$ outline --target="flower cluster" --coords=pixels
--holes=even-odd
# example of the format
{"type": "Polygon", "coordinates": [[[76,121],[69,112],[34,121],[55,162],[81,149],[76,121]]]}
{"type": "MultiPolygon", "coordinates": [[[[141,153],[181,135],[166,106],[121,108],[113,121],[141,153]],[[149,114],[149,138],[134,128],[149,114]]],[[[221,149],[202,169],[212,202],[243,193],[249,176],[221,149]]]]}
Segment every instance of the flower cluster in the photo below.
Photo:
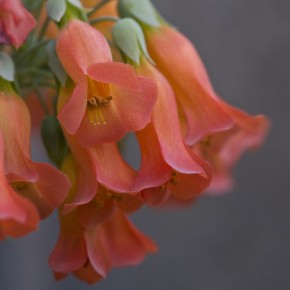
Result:
{"type": "Polygon", "coordinates": [[[162,18],[149,0],[82,0],[41,1],[25,6],[18,0],[0,0],[0,229],[0,239],[23,236],[36,229],[41,219],[45,218],[58,208],[60,225],[59,239],[49,258],[49,264],[53,271],[56,279],[62,279],[70,273],[88,283],[94,283],[105,277],[113,267],[135,265],[142,261],[146,254],[156,252],[157,246],[133,225],[128,216],[145,205],[155,207],[193,203],[204,192],[224,192],[230,190],[233,184],[231,173],[233,167],[245,151],[260,146],[264,141],[268,128],[268,120],[264,115],[252,116],[228,104],[217,95],[211,84],[204,66],[196,50],[191,42],[162,18]],[[130,132],[134,133],[139,144],[141,159],[140,169],[136,170],[124,160],[121,147],[126,146],[125,136],[130,132]],[[30,153],[30,133],[37,134],[40,125],[43,142],[53,165],[31,161],[30,153]],[[44,111],[39,110],[39,103],[44,111]]]}

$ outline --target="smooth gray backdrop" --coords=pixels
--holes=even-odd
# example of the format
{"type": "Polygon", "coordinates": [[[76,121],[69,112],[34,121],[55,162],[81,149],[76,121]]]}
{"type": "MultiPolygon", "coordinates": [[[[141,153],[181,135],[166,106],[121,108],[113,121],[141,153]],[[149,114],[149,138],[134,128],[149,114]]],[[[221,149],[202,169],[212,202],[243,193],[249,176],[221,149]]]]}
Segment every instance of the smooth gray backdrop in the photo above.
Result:
{"type": "Polygon", "coordinates": [[[272,119],[272,130],[267,142],[260,151],[246,156],[235,170],[236,188],[231,194],[216,198],[203,197],[193,208],[181,211],[158,212],[146,209],[135,215],[133,221],[159,244],[160,252],[156,255],[149,256],[139,267],[114,270],[105,281],[91,287],[71,277],[62,282],[55,283],[47,264],[47,257],[56,240],[58,231],[55,227],[55,217],[43,222],[38,232],[19,240],[8,240],[0,243],[0,290],[82,290],[95,289],[158,290],[162,289],[229,290],[257,290],[290,289],[290,197],[289,193],[290,183],[289,165],[290,161],[290,89],[290,0],[155,0],[155,4],[169,21],[175,25],[195,43],[208,69],[212,81],[218,93],[231,103],[253,114],[264,113],[272,119]]]}

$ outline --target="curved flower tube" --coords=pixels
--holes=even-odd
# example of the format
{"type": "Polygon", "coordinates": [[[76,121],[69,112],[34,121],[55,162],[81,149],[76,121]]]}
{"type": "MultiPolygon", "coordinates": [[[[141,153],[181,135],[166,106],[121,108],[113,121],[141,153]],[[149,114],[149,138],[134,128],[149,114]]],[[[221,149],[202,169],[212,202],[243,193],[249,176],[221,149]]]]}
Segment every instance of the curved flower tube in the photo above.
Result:
{"type": "Polygon", "coordinates": [[[121,139],[127,132],[139,130],[145,127],[150,120],[150,115],[156,100],[156,87],[152,80],[145,78],[136,76],[132,67],[122,63],[113,63],[110,49],[103,35],[87,24],[77,20],[73,20],[68,25],[60,34],[58,38],[56,50],[62,64],[70,76],[76,84],[76,86],[71,96],[60,111],[58,117],[62,125],[70,135],[75,135],[82,146],[91,147],[97,143],[110,142],[115,142],[121,139]]]}
{"type": "MultiPolygon", "coordinates": [[[[136,191],[152,187],[155,195],[160,195],[158,198],[163,201],[172,194],[175,198],[185,200],[194,198],[200,194],[209,184],[211,180],[211,171],[209,165],[194,154],[190,152],[189,148],[184,144],[179,123],[176,103],[173,92],[168,82],[162,74],[143,58],[141,65],[135,68],[139,74],[154,79],[158,87],[158,97],[152,115],[152,122],[144,129],[136,133],[140,145],[142,156],[141,169],[135,180],[133,187],[136,191]],[[157,191],[155,187],[159,187],[159,194],[157,191]],[[165,197],[160,199],[161,196],[165,197]]],[[[152,192],[152,190],[147,190],[143,192],[152,192]]]]}
{"type": "Polygon", "coordinates": [[[70,185],[68,178],[61,172],[49,164],[33,162],[30,158],[30,118],[28,110],[23,100],[12,92],[8,93],[0,92],[0,126],[3,138],[4,162],[4,173],[7,179],[19,196],[16,200],[26,200],[20,202],[23,204],[25,203],[30,212],[33,205],[36,208],[40,218],[44,218],[51,214],[53,210],[63,202],[68,192],[70,185]]]}
{"type": "Polygon", "coordinates": [[[118,201],[115,201],[106,195],[106,191],[98,192],[98,198],[89,204],[82,206],[76,210],[66,215],[60,215],[61,229],[59,239],[56,246],[50,256],[49,261],[50,266],[55,273],[56,279],[61,279],[71,272],[80,279],[90,284],[94,283],[105,277],[112,268],[139,264],[144,258],[147,253],[156,252],[156,247],[153,242],[134,227],[127,217],[117,206],[118,201]]]}
{"type": "Polygon", "coordinates": [[[233,126],[233,121],[227,113],[223,109],[216,100],[216,95],[212,88],[206,71],[195,48],[186,37],[174,29],[167,25],[161,23],[160,27],[144,29],[146,39],[148,47],[148,51],[156,64],[158,69],[163,73],[170,83],[174,91],[177,102],[186,119],[186,131],[185,140],[188,145],[193,145],[203,137],[211,133],[227,130],[233,126]]]}
{"type": "Polygon", "coordinates": [[[269,121],[264,115],[251,116],[246,113],[220,101],[220,104],[224,109],[234,120],[234,126],[229,130],[209,135],[206,137],[194,147],[194,151],[198,152],[204,158],[209,161],[213,169],[213,180],[208,190],[209,192],[216,193],[229,191],[233,187],[234,183],[231,176],[232,169],[244,153],[248,150],[257,148],[262,145],[267,135],[269,128],[269,121]]]}
{"type": "Polygon", "coordinates": [[[15,238],[20,237],[36,229],[40,218],[37,210],[33,203],[28,200],[17,193],[9,183],[5,175],[4,168],[4,147],[3,136],[0,130],[0,186],[1,190],[0,199],[0,240],[5,238],[7,236],[11,236],[15,238]]]}

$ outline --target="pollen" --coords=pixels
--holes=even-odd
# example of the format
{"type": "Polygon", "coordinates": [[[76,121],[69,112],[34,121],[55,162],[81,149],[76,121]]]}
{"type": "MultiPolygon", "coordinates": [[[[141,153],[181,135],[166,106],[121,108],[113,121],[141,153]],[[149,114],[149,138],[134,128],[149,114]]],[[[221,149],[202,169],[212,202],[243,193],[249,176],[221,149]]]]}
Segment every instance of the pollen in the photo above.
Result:
{"type": "Polygon", "coordinates": [[[118,194],[114,193],[108,189],[104,187],[100,187],[96,194],[96,196],[94,200],[94,205],[95,209],[99,209],[106,205],[107,202],[111,200],[118,202],[120,202],[124,199],[118,194]]]}
{"type": "Polygon", "coordinates": [[[100,82],[93,80],[88,77],[87,80],[88,85],[87,102],[88,113],[90,122],[93,126],[100,125],[106,125],[106,123],[104,115],[105,108],[109,106],[109,105],[113,99],[110,88],[109,84],[100,82]]]}
{"type": "Polygon", "coordinates": [[[171,178],[169,181],[169,183],[173,185],[177,185],[178,184],[177,173],[174,171],[172,171],[171,178]]]}
{"type": "Polygon", "coordinates": [[[89,111],[89,115],[90,123],[95,126],[96,125],[101,125],[101,124],[105,125],[106,123],[102,110],[104,107],[108,106],[110,102],[113,98],[112,96],[102,97],[98,96],[94,96],[90,98],[87,101],[89,111]]]}

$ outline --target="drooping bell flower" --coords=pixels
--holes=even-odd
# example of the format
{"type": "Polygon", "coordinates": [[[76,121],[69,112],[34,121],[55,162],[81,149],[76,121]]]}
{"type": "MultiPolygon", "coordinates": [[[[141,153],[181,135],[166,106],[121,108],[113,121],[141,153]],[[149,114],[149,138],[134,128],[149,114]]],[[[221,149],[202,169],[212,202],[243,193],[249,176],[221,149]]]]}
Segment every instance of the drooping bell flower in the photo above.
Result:
{"type": "Polygon", "coordinates": [[[15,238],[20,237],[36,229],[39,222],[39,215],[37,209],[33,204],[33,203],[24,197],[23,197],[16,192],[18,186],[13,187],[8,181],[5,175],[4,168],[4,145],[2,133],[0,130],[0,198],[0,240],[5,238],[7,236],[11,236],[15,238]]]}
{"type": "Polygon", "coordinates": [[[227,103],[220,102],[220,104],[224,109],[234,120],[234,125],[230,130],[209,135],[206,137],[194,147],[194,150],[204,158],[209,161],[213,169],[213,180],[208,190],[209,192],[216,193],[229,191],[233,187],[234,183],[231,172],[234,166],[246,151],[257,148],[262,145],[267,135],[269,127],[269,121],[264,115],[251,116],[244,112],[226,104],[227,103]]]}
{"type": "Polygon", "coordinates": [[[129,16],[137,20],[142,26],[144,31],[149,54],[155,63],[159,71],[166,77],[173,89],[180,110],[186,120],[186,127],[185,140],[187,144],[192,145],[210,133],[222,131],[228,129],[233,125],[233,121],[215,100],[216,96],[209,82],[207,74],[195,48],[186,37],[166,23],[155,10],[149,0],[141,0],[142,4],[136,1],[130,0],[120,0],[118,4],[119,12],[121,16],[129,16]]]}
{"type": "MultiPolygon", "coordinates": [[[[60,209],[59,217],[61,225],[60,230],[60,235],[57,244],[50,256],[49,263],[54,273],[57,280],[65,278],[67,274],[72,273],[78,278],[90,284],[94,283],[105,277],[112,267],[135,265],[143,259],[147,253],[156,251],[156,245],[140,232],[131,224],[127,218],[127,214],[134,212],[142,206],[142,202],[128,194],[119,194],[99,185],[94,197],[91,201],[83,205],[79,205],[72,211],[63,215],[63,208],[60,209]]],[[[72,185],[70,192],[65,202],[69,202],[76,194],[78,180],[76,175],[73,156],[69,155],[64,161],[62,169],[70,178],[72,185]]]]}
{"type": "Polygon", "coordinates": [[[51,254],[49,258],[49,264],[51,268],[57,274],[54,276],[61,278],[69,273],[73,273],[79,278],[89,283],[93,283],[105,277],[113,267],[120,267],[137,265],[144,259],[147,253],[154,253],[157,249],[154,243],[147,237],[143,234],[128,220],[127,216],[118,209],[116,210],[109,219],[101,223],[95,225],[89,229],[82,227],[78,222],[75,211],[60,217],[61,223],[61,230],[59,239],[56,246],[51,254]]]}
{"type": "Polygon", "coordinates": [[[110,49],[104,37],[96,30],[87,24],[77,20],[72,20],[59,35],[56,48],[59,59],[70,76],[76,84],[76,86],[70,98],[58,114],[58,118],[66,131],[71,135],[75,135],[82,146],[90,147],[101,142],[114,142],[119,140],[128,132],[142,129],[150,120],[150,115],[156,100],[155,86],[152,80],[142,77],[138,77],[131,66],[121,63],[113,63],[110,49]]]}
{"type": "Polygon", "coordinates": [[[30,157],[30,118],[28,110],[22,99],[12,91],[0,93],[0,127],[3,135],[4,153],[4,172],[7,179],[20,196],[28,200],[37,208],[40,218],[44,218],[51,214],[53,210],[63,202],[68,192],[70,185],[68,178],[61,172],[51,165],[44,163],[33,162],[30,157]]]}
{"type": "Polygon", "coordinates": [[[0,0],[0,44],[11,44],[17,48],[19,48],[23,43],[28,35],[35,26],[36,22],[32,15],[28,12],[21,2],[20,0],[0,0]]]}
{"type": "Polygon", "coordinates": [[[142,157],[140,171],[135,181],[135,190],[148,189],[143,191],[143,195],[147,197],[147,201],[152,204],[152,198],[155,200],[153,203],[162,203],[172,196],[177,199],[184,200],[188,200],[193,199],[200,195],[211,182],[211,172],[209,164],[208,164],[189,150],[188,146],[184,144],[179,123],[176,103],[173,92],[168,82],[161,73],[150,64],[147,60],[143,59],[140,66],[136,66],[136,71],[140,74],[150,77],[155,80],[158,86],[158,97],[152,115],[152,122],[144,129],[136,133],[140,146],[142,157]]]}
{"type": "Polygon", "coordinates": [[[216,102],[214,93],[208,85],[208,78],[200,59],[194,47],[184,36],[174,29],[163,24],[161,27],[148,33],[145,32],[149,53],[156,63],[157,67],[166,77],[169,81],[174,91],[177,101],[186,120],[186,131],[185,140],[187,144],[192,145],[208,134],[229,129],[232,125],[232,120],[216,102]],[[162,54],[161,51],[165,51],[167,47],[166,53],[162,54]],[[168,45],[173,42],[176,45],[168,45]],[[171,67],[174,62],[174,68],[171,67]]]}
{"type": "MultiPolygon", "coordinates": [[[[112,267],[128,266],[137,264],[142,261],[147,253],[156,251],[156,247],[153,242],[136,229],[129,221],[126,214],[137,210],[143,203],[129,195],[119,194],[111,191],[101,186],[99,186],[94,198],[88,203],[84,205],[80,205],[74,210],[65,215],[61,215],[62,209],[59,215],[61,226],[59,239],[56,246],[50,256],[49,261],[50,266],[55,273],[56,280],[64,278],[67,274],[72,273],[80,279],[90,284],[100,280],[106,276],[112,267]]],[[[63,170],[69,174],[70,178],[75,178],[71,171],[70,160],[66,159],[63,170]]],[[[71,180],[73,185],[70,193],[73,197],[76,188],[74,185],[77,180],[71,180]]]]}

